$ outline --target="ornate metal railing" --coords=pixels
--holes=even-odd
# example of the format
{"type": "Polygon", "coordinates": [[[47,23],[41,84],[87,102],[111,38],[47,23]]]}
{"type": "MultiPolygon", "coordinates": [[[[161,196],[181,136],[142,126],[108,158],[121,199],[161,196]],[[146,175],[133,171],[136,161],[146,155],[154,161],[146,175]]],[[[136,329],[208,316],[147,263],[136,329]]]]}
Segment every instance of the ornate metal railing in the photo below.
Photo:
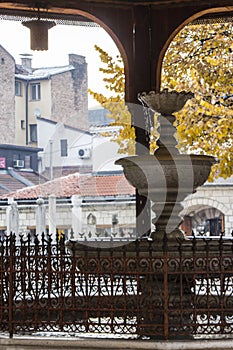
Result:
{"type": "Polygon", "coordinates": [[[64,332],[77,335],[96,333],[113,337],[118,334],[138,338],[148,337],[158,339],[187,339],[219,335],[229,337],[233,332],[233,239],[220,237],[215,239],[193,238],[182,241],[168,241],[165,236],[163,243],[144,239],[126,243],[112,240],[96,242],[88,245],[70,241],[67,245],[61,238],[55,243],[44,236],[40,238],[23,237],[17,242],[13,234],[0,241],[0,332],[7,332],[11,335],[25,333],[36,334],[44,332],[64,332]]]}

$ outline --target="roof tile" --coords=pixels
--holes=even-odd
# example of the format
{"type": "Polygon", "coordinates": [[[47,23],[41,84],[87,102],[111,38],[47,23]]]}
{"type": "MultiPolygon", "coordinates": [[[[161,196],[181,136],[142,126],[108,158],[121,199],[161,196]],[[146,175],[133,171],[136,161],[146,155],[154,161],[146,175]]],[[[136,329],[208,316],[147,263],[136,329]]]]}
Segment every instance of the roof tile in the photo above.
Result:
{"type": "Polygon", "coordinates": [[[18,199],[35,199],[39,197],[47,198],[50,195],[54,195],[59,198],[66,197],[70,197],[76,194],[85,197],[112,196],[131,195],[135,195],[135,190],[128,182],[125,178],[123,174],[94,176],[92,175],[81,175],[78,173],[70,174],[70,175],[52,180],[45,183],[34,186],[24,188],[1,196],[0,199],[5,199],[11,197],[18,199]]]}

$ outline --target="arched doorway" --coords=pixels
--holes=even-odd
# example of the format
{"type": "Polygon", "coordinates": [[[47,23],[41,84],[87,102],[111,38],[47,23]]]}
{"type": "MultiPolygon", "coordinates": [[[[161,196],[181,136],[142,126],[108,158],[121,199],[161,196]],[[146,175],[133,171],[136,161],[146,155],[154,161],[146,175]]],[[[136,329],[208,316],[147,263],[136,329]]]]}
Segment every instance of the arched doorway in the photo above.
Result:
{"type": "Polygon", "coordinates": [[[202,208],[200,207],[189,211],[189,208],[185,209],[190,212],[183,217],[184,221],[181,227],[184,232],[188,235],[203,236],[220,236],[224,231],[224,215],[221,211],[216,208],[210,207],[202,208]]]}

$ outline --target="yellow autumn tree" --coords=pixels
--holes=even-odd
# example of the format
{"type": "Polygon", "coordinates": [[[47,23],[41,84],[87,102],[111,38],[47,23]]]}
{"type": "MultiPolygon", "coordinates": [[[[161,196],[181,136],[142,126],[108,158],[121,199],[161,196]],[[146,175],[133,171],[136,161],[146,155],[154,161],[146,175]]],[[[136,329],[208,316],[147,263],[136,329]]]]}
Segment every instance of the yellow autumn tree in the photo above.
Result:
{"type": "MultiPolygon", "coordinates": [[[[112,93],[112,97],[107,97],[100,93],[95,92],[90,89],[89,88],[89,92],[98,103],[109,112],[107,116],[114,121],[109,124],[119,126],[119,132],[113,136],[112,141],[119,143],[119,153],[135,154],[135,132],[134,127],[131,126],[131,115],[124,101],[124,89],[125,83],[123,62],[120,56],[117,56],[115,59],[102,49],[95,44],[95,48],[99,54],[101,62],[105,65],[99,69],[103,74],[103,80],[105,83],[105,87],[112,93]]],[[[103,135],[108,136],[105,132],[103,135]]]]}
{"type": "MultiPolygon", "coordinates": [[[[186,90],[194,92],[194,98],[188,101],[183,109],[176,114],[177,137],[179,142],[179,147],[182,153],[192,153],[214,155],[220,160],[213,168],[210,178],[222,177],[227,178],[233,174],[233,109],[233,46],[232,42],[233,28],[230,23],[215,23],[201,24],[197,23],[185,27],[171,43],[164,58],[162,70],[161,89],[165,88],[178,91],[186,90]]],[[[119,143],[121,153],[127,152],[133,154],[135,137],[134,129],[130,125],[131,117],[124,103],[124,71],[121,57],[114,59],[96,45],[96,49],[99,53],[101,60],[105,67],[99,69],[103,73],[106,86],[112,93],[112,97],[108,98],[89,89],[90,94],[105,108],[109,110],[109,117],[114,120],[114,124],[121,126],[120,130],[114,141],[119,143]]],[[[154,128],[151,133],[151,149],[155,148],[157,135],[154,128]]]]}

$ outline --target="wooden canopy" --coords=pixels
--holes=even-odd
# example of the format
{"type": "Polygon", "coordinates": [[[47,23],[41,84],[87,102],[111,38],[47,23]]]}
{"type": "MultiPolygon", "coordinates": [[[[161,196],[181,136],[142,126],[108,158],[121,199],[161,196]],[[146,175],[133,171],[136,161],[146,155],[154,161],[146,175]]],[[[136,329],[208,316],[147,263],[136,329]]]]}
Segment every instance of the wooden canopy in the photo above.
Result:
{"type": "Polygon", "coordinates": [[[119,49],[124,60],[126,79],[126,100],[133,103],[137,102],[137,93],[154,89],[159,90],[160,82],[160,72],[163,56],[170,42],[178,31],[186,24],[195,19],[205,16],[213,16],[220,13],[222,17],[233,13],[233,0],[223,0],[220,2],[216,0],[130,0],[51,0],[45,1],[17,0],[13,2],[0,1],[0,16],[9,15],[35,17],[38,6],[41,10],[41,15],[48,18],[49,17],[53,18],[57,17],[66,19],[71,18],[78,21],[92,21],[97,23],[103,27],[112,37],[119,49]]]}

